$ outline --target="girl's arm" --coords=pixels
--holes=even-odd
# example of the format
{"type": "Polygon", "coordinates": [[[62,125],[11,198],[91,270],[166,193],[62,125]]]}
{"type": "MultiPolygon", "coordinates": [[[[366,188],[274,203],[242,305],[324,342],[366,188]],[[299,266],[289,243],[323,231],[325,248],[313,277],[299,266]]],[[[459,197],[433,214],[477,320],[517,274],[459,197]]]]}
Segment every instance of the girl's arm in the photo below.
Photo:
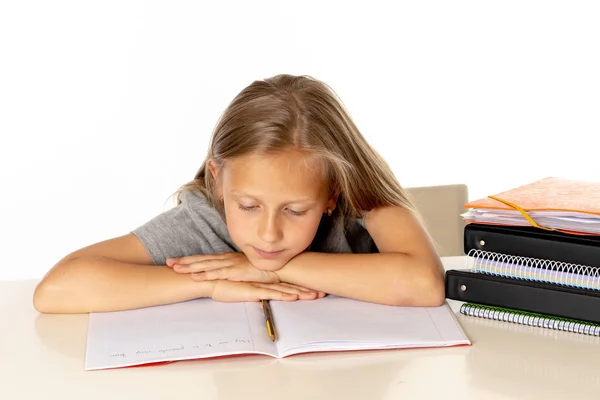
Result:
{"type": "Polygon", "coordinates": [[[115,311],[174,303],[208,296],[220,301],[257,301],[261,299],[292,301],[300,299],[314,299],[325,295],[314,291],[277,283],[256,283],[223,281],[197,282],[166,267],[153,265],[151,258],[138,238],[133,233],[97,243],[72,253],[56,264],[46,275],[36,287],[33,298],[34,307],[41,313],[81,313],[115,311]]]}
{"type": "Polygon", "coordinates": [[[210,295],[210,284],[191,281],[175,273],[169,268],[163,268],[153,265],[150,257],[141,243],[133,234],[130,234],[97,243],[72,253],[59,262],[44,276],[35,289],[33,300],[34,306],[38,311],[46,313],[81,313],[122,310],[176,302],[210,295]]]}
{"type": "Polygon", "coordinates": [[[437,306],[445,301],[444,276],[442,263],[424,229],[417,219],[401,207],[387,207],[372,210],[365,216],[365,227],[375,242],[380,252],[375,254],[337,254],[304,252],[295,257],[277,273],[281,281],[290,283],[336,295],[384,304],[410,306],[437,306]]]}
{"type": "Polygon", "coordinates": [[[168,268],[159,267],[152,265],[139,265],[126,263],[101,257],[83,256],[83,257],[57,264],[57,269],[36,286],[33,300],[35,309],[44,313],[80,313],[114,311],[172,303],[210,296],[211,286],[203,282],[187,282],[168,268]]]}

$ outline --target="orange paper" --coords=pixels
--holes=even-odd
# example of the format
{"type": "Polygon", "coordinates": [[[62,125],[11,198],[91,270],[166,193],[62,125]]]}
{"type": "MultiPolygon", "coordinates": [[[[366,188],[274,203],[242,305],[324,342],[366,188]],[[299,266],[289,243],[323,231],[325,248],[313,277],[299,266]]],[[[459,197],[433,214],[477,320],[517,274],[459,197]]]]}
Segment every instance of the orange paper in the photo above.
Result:
{"type": "MultiPolygon", "coordinates": [[[[493,196],[515,204],[526,211],[564,211],[577,212],[600,215],[600,182],[591,182],[572,180],[554,177],[549,177],[495,195],[493,196]]],[[[467,203],[464,207],[505,210],[515,210],[511,206],[490,198],[484,198],[467,203]]]]}

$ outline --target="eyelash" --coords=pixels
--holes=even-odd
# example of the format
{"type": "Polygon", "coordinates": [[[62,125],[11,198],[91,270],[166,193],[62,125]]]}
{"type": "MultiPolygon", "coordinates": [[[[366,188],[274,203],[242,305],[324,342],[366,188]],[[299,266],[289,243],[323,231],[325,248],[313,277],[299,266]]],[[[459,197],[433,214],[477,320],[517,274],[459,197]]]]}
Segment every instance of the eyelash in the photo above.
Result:
{"type": "Polygon", "coordinates": [[[301,212],[290,210],[287,211],[291,212],[289,213],[295,216],[302,216],[306,214],[306,211],[301,211],[301,212]]]}
{"type": "MultiPolygon", "coordinates": [[[[244,206],[240,204],[238,204],[238,208],[243,211],[252,211],[256,208],[255,206],[247,207],[244,206]]],[[[296,212],[298,211],[288,210],[289,213],[295,216],[302,216],[306,214],[306,211],[296,212]]]]}

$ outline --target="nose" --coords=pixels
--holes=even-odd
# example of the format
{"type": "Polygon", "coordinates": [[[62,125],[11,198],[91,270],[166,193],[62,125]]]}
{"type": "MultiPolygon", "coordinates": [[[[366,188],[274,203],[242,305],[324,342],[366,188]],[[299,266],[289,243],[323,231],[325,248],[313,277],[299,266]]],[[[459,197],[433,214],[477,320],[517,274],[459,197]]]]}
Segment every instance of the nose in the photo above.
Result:
{"type": "Polygon", "coordinates": [[[262,240],[267,243],[275,243],[283,239],[283,232],[281,226],[281,222],[277,212],[273,212],[269,213],[267,212],[262,215],[260,219],[258,231],[258,237],[262,240]]]}

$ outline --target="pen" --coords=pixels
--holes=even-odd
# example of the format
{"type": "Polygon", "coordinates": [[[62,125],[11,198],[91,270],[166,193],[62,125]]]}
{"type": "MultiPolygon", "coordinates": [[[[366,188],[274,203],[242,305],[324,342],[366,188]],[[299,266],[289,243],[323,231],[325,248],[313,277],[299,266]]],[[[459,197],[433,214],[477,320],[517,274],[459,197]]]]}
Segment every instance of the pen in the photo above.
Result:
{"type": "Polygon", "coordinates": [[[268,333],[271,340],[274,341],[276,340],[276,336],[275,327],[271,311],[270,305],[268,300],[261,300],[262,306],[264,312],[266,323],[268,333]]]}

